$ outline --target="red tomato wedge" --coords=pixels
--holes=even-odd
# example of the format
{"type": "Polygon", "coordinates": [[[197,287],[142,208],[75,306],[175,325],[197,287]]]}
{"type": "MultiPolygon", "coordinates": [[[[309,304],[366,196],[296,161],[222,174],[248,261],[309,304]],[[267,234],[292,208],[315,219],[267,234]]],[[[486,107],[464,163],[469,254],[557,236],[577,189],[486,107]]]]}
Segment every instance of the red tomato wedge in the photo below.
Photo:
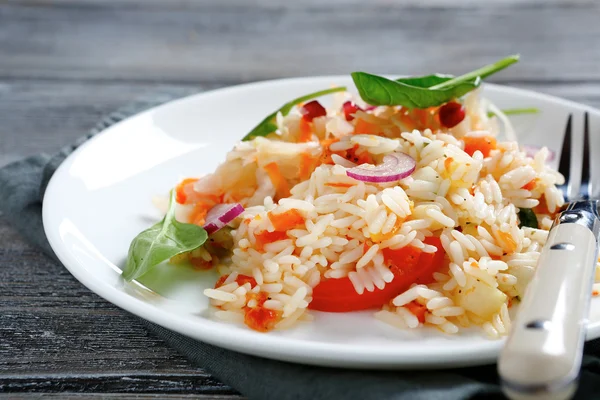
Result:
{"type": "Polygon", "coordinates": [[[313,299],[309,305],[310,309],[329,312],[346,312],[362,310],[380,307],[410,287],[414,283],[425,284],[433,282],[433,273],[437,271],[442,267],[445,254],[439,238],[426,238],[425,243],[436,246],[438,250],[434,253],[423,253],[420,249],[410,246],[396,250],[384,249],[383,253],[386,261],[394,275],[394,279],[382,289],[375,288],[373,292],[365,291],[361,294],[357,293],[349,278],[327,279],[320,282],[313,290],[313,299]]]}

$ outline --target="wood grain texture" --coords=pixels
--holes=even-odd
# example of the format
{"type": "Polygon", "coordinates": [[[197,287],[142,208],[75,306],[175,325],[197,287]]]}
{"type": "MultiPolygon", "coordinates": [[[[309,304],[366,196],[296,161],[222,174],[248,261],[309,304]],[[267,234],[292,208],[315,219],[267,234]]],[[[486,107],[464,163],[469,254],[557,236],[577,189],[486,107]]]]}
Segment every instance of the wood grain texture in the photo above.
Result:
{"type": "MultiPolygon", "coordinates": [[[[185,94],[243,82],[290,76],[347,73],[354,70],[411,74],[442,71],[456,74],[514,52],[522,53],[522,62],[491,80],[556,95],[600,107],[600,23],[600,3],[595,0],[445,0],[419,1],[309,0],[298,2],[267,0],[169,0],[0,0],[0,165],[41,151],[54,152],[89,130],[100,117],[139,98],[167,93],[185,94]]],[[[142,327],[137,318],[111,305],[82,286],[63,268],[26,243],[0,216],[0,398],[123,399],[167,399],[236,400],[241,398],[235,391],[193,366],[142,327]]]]}
{"type": "Polygon", "coordinates": [[[235,392],[198,368],[191,367],[187,361],[157,338],[149,335],[137,318],[121,310],[90,292],[72,277],[67,270],[42,254],[19,237],[0,216],[0,316],[0,392],[78,392],[218,394],[234,394],[235,392]]]}
{"type": "Polygon", "coordinates": [[[350,72],[354,70],[410,74],[443,71],[450,73],[463,72],[506,55],[519,52],[527,61],[505,72],[494,80],[600,80],[600,50],[591,39],[600,37],[600,25],[597,21],[600,10],[600,3],[592,1],[576,2],[552,1],[468,2],[452,1],[462,6],[447,7],[446,3],[438,2],[431,7],[415,6],[416,2],[312,1],[305,5],[301,2],[238,0],[234,2],[204,1],[151,2],[147,7],[140,1],[99,2],[67,1],[16,2],[0,5],[0,54],[12,54],[0,59],[0,78],[47,78],[143,81],[202,82],[239,82],[279,77],[350,72]]]}

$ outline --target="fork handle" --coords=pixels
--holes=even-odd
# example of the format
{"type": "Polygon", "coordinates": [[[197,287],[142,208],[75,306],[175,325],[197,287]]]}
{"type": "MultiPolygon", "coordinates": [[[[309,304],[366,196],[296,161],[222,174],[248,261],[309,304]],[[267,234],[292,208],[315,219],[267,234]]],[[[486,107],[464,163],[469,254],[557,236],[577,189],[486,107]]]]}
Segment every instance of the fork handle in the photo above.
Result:
{"type": "Polygon", "coordinates": [[[597,240],[599,228],[597,213],[584,210],[564,211],[553,225],[541,254],[535,274],[526,292],[510,335],[500,356],[498,366],[503,389],[508,397],[514,399],[568,399],[574,394],[580,367],[589,307],[597,257],[597,240]]]}

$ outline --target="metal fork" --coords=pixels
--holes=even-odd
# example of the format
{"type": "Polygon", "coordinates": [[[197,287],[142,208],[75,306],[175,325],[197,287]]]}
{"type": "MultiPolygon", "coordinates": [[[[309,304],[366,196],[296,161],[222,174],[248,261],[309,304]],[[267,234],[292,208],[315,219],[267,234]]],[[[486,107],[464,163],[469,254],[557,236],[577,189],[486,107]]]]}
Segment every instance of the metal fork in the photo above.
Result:
{"type": "Polygon", "coordinates": [[[581,362],[585,333],[598,253],[598,241],[600,230],[600,218],[598,212],[598,202],[592,195],[590,151],[589,117],[586,111],[584,118],[584,142],[581,179],[577,195],[572,198],[569,194],[577,182],[571,170],[572,130],[572,114],[568,119],[558,169],[565,177],[565,183],[560,186],[567,202],[566,209],[556,217],[540,256],[534,276],[528,287],[509,337],[500,355],[498,368],[504,393],[512,399],[570,399],[576,390],[581,362]]]}

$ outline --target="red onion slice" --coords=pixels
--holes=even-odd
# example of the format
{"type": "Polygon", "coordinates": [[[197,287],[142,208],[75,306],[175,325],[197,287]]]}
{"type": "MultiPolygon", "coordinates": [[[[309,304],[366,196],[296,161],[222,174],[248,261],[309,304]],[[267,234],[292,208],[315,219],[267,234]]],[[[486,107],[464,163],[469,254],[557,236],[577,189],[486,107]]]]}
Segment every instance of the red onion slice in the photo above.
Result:
{"type": "MultiPolygon", "coordinates": [[[[524,145],[523,148],[524,151],[528,157],[534,158],[537,152],[543,148],[539,146],[524,145]]],[[[549,162],[553,161],[555,157],[555,153],[552,150],[548,149],[548,156],[546,160],[548,162],[549,162]]]]}
{"type": "Polygon", "coordinates": [[[345,172],[349,177],[366,182],[379,183],[397,181],[407,177],[413,173],[416,167],[416,163],[414,159],[408,155],[403,153],[392,153],[384,157],[383,163],[378,165],[364,164],[349,169],[345,172]]]}
{"type": "Polygon", "coordinates": [[[210,209],[206,217],[206,221],[204,228],[209,235],[221,229],[238,216],[245,210],[242,205],[238,203],[232,204],[219,204],[210,209]]]}

